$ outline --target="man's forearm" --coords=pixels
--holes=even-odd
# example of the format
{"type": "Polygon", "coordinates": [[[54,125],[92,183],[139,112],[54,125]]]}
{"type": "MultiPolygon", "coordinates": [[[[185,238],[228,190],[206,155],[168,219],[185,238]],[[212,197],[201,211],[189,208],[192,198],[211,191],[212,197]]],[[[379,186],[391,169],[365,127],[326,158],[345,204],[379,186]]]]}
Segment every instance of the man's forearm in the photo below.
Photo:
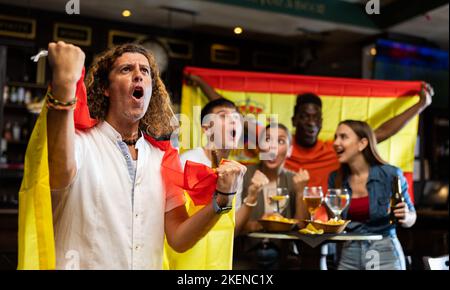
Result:
{"type": "MultiPolygon", "coordinates": [[[[188,250],[212,228],[222,215],[215,212],[213,202],[217,202],[218,205],[222,207],[229,204],[231,195],[219,194],[215,194],[213,200],[191,217],[189,217],[184,206],[180,206],[165,213],[165,232],[169,245],[177,251],[182,252],[188,250]]],[[[246,168],[235,161],[229,161],[221,164],[216,170],[218,177],[216,185],[217,192],[236,192],[236,185],[242,183],[242,177],[245,172],[246,168]]]]}
{"type": "MultiPolygon", "coordinates": [[[[48,152],[50,179],[50,185],[52,189],[59,189],[67,187],[72,180],[76,172],[76,168],[74,152],[74,148],[75,132],[72,107],[67,110],[62,106],[61,108],[55,107],[49,110],[47,116],[48,152]]],[[[78,47],[60,41],[57,43],[49,43],[48,48],[48,58],[50,66],[52,70],[52,94],[54,99],[64,104],[69,104],[75,98],[76,90],[76,84],[81,77],[84,64],[85,56],[81,49],[78,47]]]]}
{"type": "Polygon", "coordinates": [[[378,143],[380,143],[394,135],[399,131],[412,119],[418,114],[419,114],[422,108],[422,104],[419,102],[402,113],[401,114],[390,119],[375,129],[375,133],[376,137],[378,143]]]}
{"type": "MultiPolygon", "coordinates": [[[[76,165],[74,155],[74,146],[75,134],[73,110],[57,110],[49,109],[47,115],[48,152],[50,180],[50,185],[52,189],[59,189],[64,188],[70,184],[75,173],[76,165]]],[[[76,89],[75,85],[63,86],[54,83],[52,93],[55,98],[63,98],[67,96],[74,98],[76,89]]]]}
{"type": "Polygon", "coordinates": [[[176,228],[170,235],[167,235],[168,241],[172,248],[174,248],[178,252],[184,252],[192,247],[214,226],[221,216],[220,214],[216,214],[214,210],[212,202],[211,202],[189,218],[184,219],[176,228]]]}
{"type": "Polygon", "coordinates": [[[203,79],[199,78],[197,81],[198,85],[202,91],[210,101],[222,98],[222,96],[215,91],[210,85],[206,83],[203,79]]]}

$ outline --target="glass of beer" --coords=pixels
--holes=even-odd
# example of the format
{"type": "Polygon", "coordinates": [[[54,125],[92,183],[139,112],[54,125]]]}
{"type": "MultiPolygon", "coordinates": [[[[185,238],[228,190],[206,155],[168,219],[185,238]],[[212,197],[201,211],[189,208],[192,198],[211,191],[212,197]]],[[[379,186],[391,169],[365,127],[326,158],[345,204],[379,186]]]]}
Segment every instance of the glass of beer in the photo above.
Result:
{"type": "Polygon", "coordinates": [[[350,199],[347,189],[328,189],[327,193],[325,197],[325,202],[328,208],[332,211],[334,216],[334,220],[340,220],[341,218],[340,216],[343,210],[349,205],[350,199]]]}
{"type": "Polygon", "coordinates": [[[310,215],[310,220],[313,221],[314,219],[314,215],[315,211],[319,208],[322,203],[323,199],[323,194],[322,187],[320,186],[314,186],[312,187],[306,187],[304,188],[303,199],[304,202],[310,215]]]}

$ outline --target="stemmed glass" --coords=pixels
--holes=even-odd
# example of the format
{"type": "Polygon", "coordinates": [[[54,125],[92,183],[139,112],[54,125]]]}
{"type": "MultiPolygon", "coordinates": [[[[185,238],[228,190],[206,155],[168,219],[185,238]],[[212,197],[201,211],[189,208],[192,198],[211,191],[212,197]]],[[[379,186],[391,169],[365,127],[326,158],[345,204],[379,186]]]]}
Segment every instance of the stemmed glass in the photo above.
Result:
{"type": "Polygon", "coordinates": [[[285,210],[289,203],[288,201],[289,199],[289,194],[287,188],[283,188],[279,187],[277,188],[276,189],[276,195],[273,195],[270,197],[272,201],[276,203],[276,212],[278,212],[280,214],[285,210]]]}
{"type": "Polygon", "coordinates": [[[287,188],[283,188],[279,187],[267,188],[267,187],[263,189],[266,191],[267,197],[269,200],[269,204],[272,208],[274,213],[278,213],[281,214],[288,205],[289,195],[287,188]]]}
{"type": "Polygon", "coordinates": [[[314,215],[315,211],[319,208],[322,203],[323,199],[323,194],[322,187],[320,186],[314,186],[312,187],[306,187],[304,188],[303,199],[304,202],[310,215],[310,220],[313,221],[314,219],[314,215]]]}
{"type": "Polygon", "coordinates": [[[334,220],[340,220],[342,211],[348,206],[350,201],[350,197],[348,192],[347,189],[328,189],[327,193],[325,197],[325,202],[328,208],[332,211],[334,216],[334,220]]]}

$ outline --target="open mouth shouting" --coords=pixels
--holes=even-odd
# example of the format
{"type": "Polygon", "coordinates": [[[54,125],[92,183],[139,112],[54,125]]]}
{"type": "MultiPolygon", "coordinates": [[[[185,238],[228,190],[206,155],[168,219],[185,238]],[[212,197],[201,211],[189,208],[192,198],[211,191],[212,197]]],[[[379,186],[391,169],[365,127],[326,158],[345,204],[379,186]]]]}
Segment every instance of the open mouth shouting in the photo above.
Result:
{"type": "Polygon", "coordinates": [[[273,163],[274,163],[278,160],[275,159],[277,159],[277,155],[276,152],[269,152],[268,155],[269,159],[266,161],[273,163]]]}
{"type": "Polygon", "coordinates": [[[222,136],[224,136],[226,140],[230,141],[234,141],[237,135],[237,132],[235,128],[231,128],[227,130],[226,130],[224,135],[222,136]]]}
{"type": "Polygon", "coordinates": [[[335,147],[335,151],[338,157],[341,157],[345,151],[342,147],[335,147]]]}
{"type": "Polygon", "coordinates": [[[140,86],[135,86],[133,90],[132,95],[134,99],[139,100],[144,96],[144,88],[140,86]]]}

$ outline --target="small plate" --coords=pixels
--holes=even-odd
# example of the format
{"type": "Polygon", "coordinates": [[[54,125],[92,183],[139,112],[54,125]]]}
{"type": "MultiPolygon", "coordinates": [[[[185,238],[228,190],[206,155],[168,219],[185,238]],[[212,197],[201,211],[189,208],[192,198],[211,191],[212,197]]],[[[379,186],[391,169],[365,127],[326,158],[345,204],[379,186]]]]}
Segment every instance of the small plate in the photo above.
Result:
{"type": "MultiPolygon", "coordinates": [[[[311,223],[317,230],[321,229],[325,232],[323,233],[336,233],[334,234],[342,233],[346,227],[350,222],[350,220],[345,220],[343,224],[328,224],[323,222],[319,222],[306,220],[306,224],[309,223],[311,223]]],[[[303,228],[305,227],[301,227],[299,228],[303,228]]]]}

